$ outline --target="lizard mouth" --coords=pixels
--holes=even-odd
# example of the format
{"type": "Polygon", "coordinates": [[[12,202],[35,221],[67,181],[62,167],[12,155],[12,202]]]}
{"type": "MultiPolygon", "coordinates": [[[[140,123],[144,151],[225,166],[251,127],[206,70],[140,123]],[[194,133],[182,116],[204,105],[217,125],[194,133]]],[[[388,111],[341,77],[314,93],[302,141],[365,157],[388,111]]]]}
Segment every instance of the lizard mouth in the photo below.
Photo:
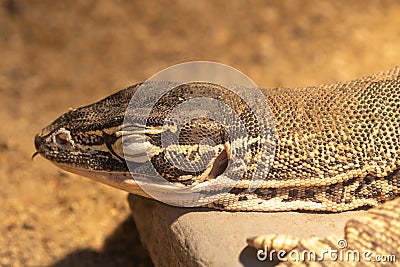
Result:
{"type": "MultiPolygon", "coordinates": [[[[119,189],[138,195],[148,198],[153,198],[145,191],[139,186],[133,178],[130,173],[127,173],[92,170],[76,167],[72,167],[67,164],[52,162],[56,166],[64,170],[81,176],[88,177],[88,178],[110,186],[119,189]]],[[[153,187],[157,187],[157,185],[152,185],[153,187]]],[[[163,188],[159,187],[161,188],[157,190],[161,190],[163,188]]]]}
{"type": "Polygon", "coordinates": [[[34,142],[36,150],[36,151],[32,157],[33,158],[38,154],[40,154],[40,152],[42,149],[41,150],[42,144],[42,139],[39,135],[38,133],[35,137],[34,142]]]}
{"type": "Polygon", "coordinates": [[[45,150],[46,151],[44,146],[45,146],[44,138],[39,134],[38,133],[35,137],[34,142],[36,151],[34,153],[31,157],[32,161],[37,155],[40,155],[46,158],[45,154],[45,150]]]}

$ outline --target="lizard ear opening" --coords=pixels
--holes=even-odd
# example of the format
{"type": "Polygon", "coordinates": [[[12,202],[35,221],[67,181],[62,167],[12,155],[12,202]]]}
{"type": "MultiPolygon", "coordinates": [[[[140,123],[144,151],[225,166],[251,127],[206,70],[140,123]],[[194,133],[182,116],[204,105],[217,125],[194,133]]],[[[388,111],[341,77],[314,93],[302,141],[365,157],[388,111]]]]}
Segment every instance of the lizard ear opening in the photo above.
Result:
{"type": "Polygon", "coordinates": [[[213,179],[222,174],[226,169],[228,165],[229,161],[228,155],[226,149],[224,149],[217,157],[214,162],[211,170],[208,176],[209,179],[213,179]]]}

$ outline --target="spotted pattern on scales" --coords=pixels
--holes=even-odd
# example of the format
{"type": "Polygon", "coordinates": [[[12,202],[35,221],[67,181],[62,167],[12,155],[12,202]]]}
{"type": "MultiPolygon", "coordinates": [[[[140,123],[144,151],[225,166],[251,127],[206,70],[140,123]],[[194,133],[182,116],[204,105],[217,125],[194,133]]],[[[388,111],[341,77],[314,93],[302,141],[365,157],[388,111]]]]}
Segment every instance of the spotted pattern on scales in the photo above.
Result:
{"type": "MultiPolygon", "coordinates": [[[[399,257],[400,237],[400,173],[400,68],[395,68],[390,71],[344,83],[294,89],[283,88],[261,89],[273,116],[274,128],[272,140],[261,136],[261,130],[269,125],[261,125],[252,109],[237,95],[221,86],[207,83],[193,83],[182,85],[164,95],[151,112],[149,117],[133,122],[131,131],[142,134],[146,148],[158,173],[170,182],[186,188],[209,183],[222,174],[230,161],[230,152],[244,153],[245,172],[228,193],[222,194],[227,185],[217,183],[210,194],[218,196],[208,207],[230,211],[284,211],[295,210],[339,212],[365,207],[374,207],[366,215],[349,221],[345,229],[345,238],[349,242],[348,249],[368,249],[380,254],[385,253],[399,257]],[[172,133],[176,130],[165,117],[176,105],[189,99],[203,96],[210,97],[222,102],[236,112],[249,134],[232,138],[218,122],[207,117],[207,110],[203,110],[204,116],[189,122],[184,128],[178,145],[161,148],[160,132],[172,133]],[[183,171],[170,162],[180,153],[184,155],[186,167],[192,171],[183,171]],[[262,182],[255,191],[251,187],[251,179],[261,165],[262,182]],[[213,141],[201,152],[199,148],[200,141],[207,138],[213,141]],[[271,149],[275,143],[274,149],[262,152],[260,148],[264,145],[271,149]],[[202,153],[212,160],[203,160],[202,153]],[[204,164],[206,168],[199,168],[197,164],[204,164]]],[[[128,184],[130,174],[126,162],[147,160],[139,152],[143,152],[143,147],[135,146],[140,151],[131,158],[124,159],[121,137],[126,131],[122,126],[123,120],[130,100],[140,85],[135,85],[88,106],[69,111],[44,129],[35,138],[35,145],[39,154],[64,169],[81,174],[132,193],[150,197],[131,182],[128,184]]],[[[294,237],[273,234],[249,239],[248,244],[256,248],[270,247],[274,249],[295,250],[336,248],[335,237],[302,239],[294,237]]],[[[291,266],[352,266],[339,262],[317,262],[301,263],[288,261],[280,264],[291,266]]],[[[134,144],[138,135],[129,136],[134,144]]],[[[226,111],[223,105],[221,112],[226,111]]]]}

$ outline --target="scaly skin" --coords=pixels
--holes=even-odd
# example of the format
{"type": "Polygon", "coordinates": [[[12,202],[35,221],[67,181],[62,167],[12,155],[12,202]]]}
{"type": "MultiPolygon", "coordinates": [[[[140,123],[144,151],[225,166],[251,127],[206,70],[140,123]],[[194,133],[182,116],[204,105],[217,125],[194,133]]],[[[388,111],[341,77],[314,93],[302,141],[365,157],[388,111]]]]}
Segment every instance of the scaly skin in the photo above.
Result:
{"type": "MultiPolygon", "coordinates": [[[[269,157],[259,149],[268,142],[260,133],[255,115],[249,106],[223,87],[204,83],[195,83],[181,86],[163,98],[147,118],[137,117],[133,111],[133,125],[137,125],[151,148],[151,162],[165,179],[184,188],[191,188],[197,185],[208,184],[226,169],[232,143],[236,142],[245,150],[248,161],[243,176],[228,193],[221,195],[205,206],[230,211],[277,211],[300,210],[338,212],[356,209],[364,206],[375,207],[368,215],[348,222],[345,231],[345,237],[348,243],[347,250],[363,250],[367,248],[378,254],[399,256],[400,236],[398,208],[399,209],[400,180],[398,171],[400,167],[400,69],[396,68],[386,72],[345,83],[295,89],[261,89],[266,99],[257,101],[266,101],[274,121],[273,138],[275,156],[269,165],[264,161],[269,157]],[[175,104],[196,97],[206,96],[223,102],[235,110],[247,129],[250,137],[242,140],[232,140],[221,125],[211,120],[201,119],[192,121],[183,128],[183,137],[179,146],[174,151],[183,152],[185,158],[192,160],[201,157],[197,146],[203,138],[210,138],[214,142],[207,152],[215,155],[206,168],[193,171],[185,171],[175,168],[168,160],[160,143],[160,133],[166,114],[173,110],[175,104]],[[249,190],[254,167],[265,163],[265,171],[261,173],[264,182],[254,191],[249,190]]],[[[88,177],[135,194],[152,197],[138,186],[130,174],[121,149],[122,123],[129,101],[140,85],[135,85],[94,104],[70,111],[45,128],[34,138],[38,153],[62,168],[88,177]]],[[[278,250],[335,248],[335,238],[300,240],[294,237],[268,235],[248,240],[249,245],[261,249],[265,246],[278,250]]],[[[330,262],[330,264],[349,266],[349,262],[330,262]]],[[[136,156],[132,159],[138,165],[142,159],[136,156]]],[[[154,184],[155,189],[163,191],[163,187],[154,184]]],[[[228,188],[227,184],[221,183],[218,188],[228,188]]],[[[131,138],[136,141],[138,129],[131,138]]],[[[325,261],[311,264],[325,264],[325,261]]],[[[367,266],[373,263],[363,262],[367,266]]]]}

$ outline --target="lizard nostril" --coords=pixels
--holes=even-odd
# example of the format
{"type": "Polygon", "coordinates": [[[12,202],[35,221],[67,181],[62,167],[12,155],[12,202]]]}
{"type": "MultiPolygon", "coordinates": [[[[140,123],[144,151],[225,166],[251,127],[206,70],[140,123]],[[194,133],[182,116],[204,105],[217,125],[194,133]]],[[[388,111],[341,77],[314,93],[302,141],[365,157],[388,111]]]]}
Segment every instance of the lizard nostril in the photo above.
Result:
{"type": "Polygon", "coordinates": [[[57,144],[59,146],[65,146],[69,144],[68,137],[68,135],[64,133],[60,133],[55,136],[56,145],[57,144]]]}
{"type": "Polygon", "coordinates": [[[67,149],[73,147],[74,147],[74,142],[71,137],[70,131],[67,130],[63,128],[62,128],[53,134],[52,139],[53,142],[58,148],[63,149],[67,149]]]}

